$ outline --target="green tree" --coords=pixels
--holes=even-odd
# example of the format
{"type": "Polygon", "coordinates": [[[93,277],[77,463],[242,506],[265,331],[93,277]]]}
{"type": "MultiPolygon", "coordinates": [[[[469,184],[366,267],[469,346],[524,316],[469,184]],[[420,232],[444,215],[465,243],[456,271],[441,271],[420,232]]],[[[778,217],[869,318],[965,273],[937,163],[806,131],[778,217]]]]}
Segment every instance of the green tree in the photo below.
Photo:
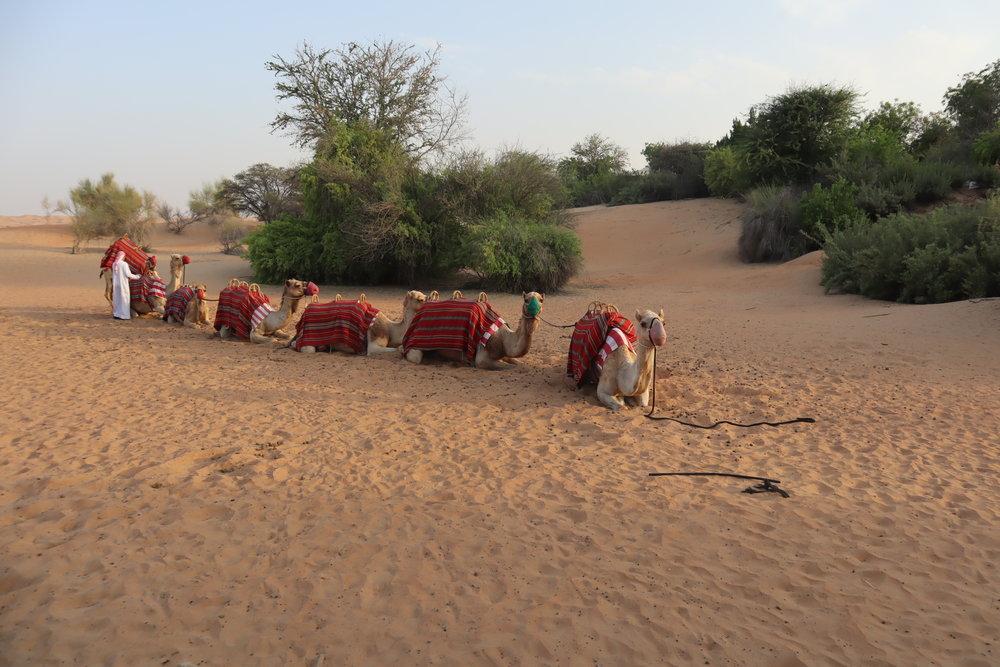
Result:
{"type": "Polygon", "coordinates": [[[918,105],[912,102],[900,102],[896,100],[892,102],[882,102],[876,110],[866,113],[859,124],[860,129],[867,130],[879,128],[891,135],[901,145],[910,150],[920,136],[924,128],[924,117],[918,105]]]}
{"type": "Polygon", "coordinates": [[[561,160],[556,167],[567,189],[570,204],[578,206],[598,204],[605,204],[611,201],[628,179],[627,171],[629,164],[627,151],[610,140],[598,134],[594,133],[572,147],[570,156],[561,160]]]}
{"type": "Polygon", "coordinates": [[[157,204],[156,196],[149,192],[140,192],[131,186],[117,184],[112,173],[106,173],[97,181],[85,179],[69,192],[69,200],[57,202],[56,210],[72,217],[71,227],[74,235],[73,253],[78,252],[80,244],[94,238],[127,235],[140,246],[147,245],[157,204]]]}
{"type": "Polygon", "coordinates": [[[995,129],[984,132],[973,142],[973,150],[977,158],[982,164],[989,165],[995,165],[1000,164],[1000,123],[998,123],[995,129]]]}
{"type": "Polygon", "coordinates": [[[351,42],[338,49],[316,49],[305,42],[290,61],[276,55],[265,67],[276,76],[277,99],[292,101],[292,110],[280,112],[272,123],[272,130],[288,132],[299,147],[315,146],[338,121],[350,125],[362,120],[402,145],[409,154],[419,157],[442,151],[463,139],[462,130],[466,109],[466,98],[447,85],[446,80],[439,72],[441,47],[421,53],[413,46],[391,41],[383,41],[367,45],[351,42]]]}
{"type": "Polygon", "coordinates": [[[966,139],[971,139],[984,132],[993,129],[1000,120],[1000,59],[978,72],[965,74],[961,83],[948,89],[943,98],[948,115],[952,119],[959,134],[966,139]]]}
{"type": "Polygon", "coordinates": [[[580,180],[585,179],[594,175],[610,173],[616,174],[626,171],[629,165],[628,153],[625,149],[599,134],[595,133],[587,136],[584,140],[573,145],[571,149],[571,156],[560,161],[558,167],[561,174],[580,180]]]}
{"type": "MultiPolygon", "coordinates": [[[[238,173],[231,179],[224,179],[218,186],[215,198],[226,207],[233,210],[258,219],[266,224],[283,215],[299,218],[303,212],[303,205],[299,185],[299,169],[276,167],[266,163],[258,163],[238,173]]],[[[215,201],[207,200],[206,205],[214,205],[215,201]]]]}
{"type": "MultiPolygon", "coordinates": [[[[223,180],[216,183],[206,183],[200,189],[189,192],[188,208],[186,213],[179,208],[173,208],[166,203],[162,203],[157,209],[158,216],[165,221],[168,230],[176,234],[180,234],[190,225],[199,222],[203,222],[213,227],[217,227],[232,219],[239,219],[237,212],[229,206],[220,195],[223,180]]],[[[227,242],[223,241],[224,252],[228,253],[227,242]]],[[[235,225],[229,224],[228,229],[233,230],[235,225]]]]}
{"type": "Polygon", "coordinates": [[[857,93],[849,88],[836,88],[830,85],[795,88],[770,99],[753,109],[745,128],[740,128],[733,145],[755,184],[805,184],[813,182],[818,171],[828,165],[843,149],[847,142],[852,125],[857,115],[857,93]]]}

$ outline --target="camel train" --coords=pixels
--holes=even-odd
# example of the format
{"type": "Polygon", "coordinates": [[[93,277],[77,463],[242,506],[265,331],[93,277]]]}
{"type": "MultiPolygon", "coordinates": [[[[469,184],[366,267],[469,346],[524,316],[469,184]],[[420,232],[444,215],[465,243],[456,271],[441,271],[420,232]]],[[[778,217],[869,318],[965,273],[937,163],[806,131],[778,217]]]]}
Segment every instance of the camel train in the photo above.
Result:
{"type": "MultiPolygon", "coordinates": [[[[252,343],[276,342],[301,353],[332,352],[366,355],[396,351],[406,360],[418,365],[429,355],[460,361],[476,368],[494,370],[504,369],[529,353],[545,297],[541,292],[523,292],[520,319],[514,330],[492,309],[485,292],[470,300],[457,290],[443,301],[437,291],[426,294],[412,289],[404,295],[401,320],[391,320],[361,294],[358,299],[346,300],[338,293],[332,302],[319,303],[319,289],[315,284],[295,279],[286,280],[277,310],[257,285],[233,278],[215,300],[208,299],[205,284],[183,285],[184,269],[190,258],[176,254],[171,256],[169,285],[156,274],[156,258],[143,252],[124,236],[110,246],[101,262],[101,276],[106,280],[105,298],[112,303],[111,265],[117,252],[122,250],[132,271],[140,275],[140,280],[131,280],[133,317],[151,315],[191,328],[213,326],[212,338],[247,340],[252,343]],[[282,331],[300,313],[293,335],[282,331]],[[208,301],[218,301],[214,320],[210,319],[208,301]]],[[[596,383],[598,400],[612,411],[628,406],[648,407],[655,369],[655,348],[666,344],[663,310],[635,311],[634,324],[612,305],[593,301],[573,327],[566,372],[579,386],[596,383]]]]}

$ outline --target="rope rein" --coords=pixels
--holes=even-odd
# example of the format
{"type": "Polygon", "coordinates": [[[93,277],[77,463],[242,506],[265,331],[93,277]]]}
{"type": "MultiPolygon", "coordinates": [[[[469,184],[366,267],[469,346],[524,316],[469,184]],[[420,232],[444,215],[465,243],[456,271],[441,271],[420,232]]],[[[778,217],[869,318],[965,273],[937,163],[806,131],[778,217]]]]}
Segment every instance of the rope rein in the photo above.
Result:
{"type": "Polygon", "coordinates": [[[801,417],[784,421],[773,422],[765,421],[746,424],[725,420],[721,420],[709,425],[705,425],[688,422],[673,417],[657,416],[653,416],[656,406],[656,346],[653,344],[653,375],[652,379],[650,407],[649,412],[644,415],[647,419],[671,421],[690,427],[702,429],[713,429],[722,424],[727,424],[743,428],[747,428],[764,425],[775,427],[795,423],[814,423],[816,419],[809,417],[801,417]]]}

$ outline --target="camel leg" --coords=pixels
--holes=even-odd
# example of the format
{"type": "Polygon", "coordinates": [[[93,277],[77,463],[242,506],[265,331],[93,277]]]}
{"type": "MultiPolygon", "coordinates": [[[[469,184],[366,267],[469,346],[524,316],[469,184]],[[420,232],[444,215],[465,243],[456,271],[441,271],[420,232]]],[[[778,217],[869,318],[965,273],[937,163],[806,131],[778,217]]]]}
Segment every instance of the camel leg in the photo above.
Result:
{"type": "Polygon", "coordinates": [[[649,403],[650,394],[650,390],[648,389],[643,392],[637,397],[638,403],[642,407],[648,407],[649,403]]]}
{"type": "Polygon", "coordinates": [[[269,342],[276,342],[274,339],[267,336],[262,335],[256,330],[251,330],[249,334],[249,338],[250,342],[254,343],[261,344],[269,342]]]}
{"type": "Polygon", "coordinates": [[[421,350],[411,349],[405,353],[405,358],[412,363],[420,365],[423,357],[423,353],[421,350]]]}
{"type": "Polygon", "coordinates": [[[397,351],[398,348],[388,347],[382,345],[376,342],[369,340],[367,344],[367,354],[382,354],[388,352],[392,352],[397,351]]]}
{"type": "MultiPolygon", "coordinates": [[[[306,345],[299,348],[298,349],[299,352],[310,354],[318,352],[316,346],[310,346],[306,345]]],[[[291,343],[290,346],[291,348],[291,343]]]]}
{"type": "Polygon", "coordinates": [[[231,331],[229,326],[223,325],[218,331],[219,337],[223,340],[228,340],[231,336],[231,331]]]}
{"type": "Polygon", "coordinates": [[[602,383],[598,383],[597,394],[599,399],[604,405],[613,410],[620,410],[625,404],[621,399],[608,392],[608,387],[602,383]]]}

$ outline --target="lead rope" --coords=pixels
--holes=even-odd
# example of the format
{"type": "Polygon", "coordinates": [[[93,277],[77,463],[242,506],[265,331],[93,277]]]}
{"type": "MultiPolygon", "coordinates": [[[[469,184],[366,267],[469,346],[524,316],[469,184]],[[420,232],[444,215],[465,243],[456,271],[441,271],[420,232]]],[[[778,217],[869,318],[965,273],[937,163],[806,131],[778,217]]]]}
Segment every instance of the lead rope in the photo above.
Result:
{"type": "Polygon", "coordinates": [[[709,425],[704,425],[683,421],[677,418],[661,416],[652,416],[655,409],[656,381],[656,347],[653,343],[653,372],[651,393],[652,393],[649,412],[643,416],[653,420],[669,420],[690,427],[704,429],[712,429],[722,424],[729,424],[734,426],[746,428],[763,425],[767,425],[773,427],[795,423],[814,423],[816,419],[809,417],[801,417],[785,421],[773,422],[764,421],[747,424],[739,423],[727,420],[721,420],[709,425]]]}
{"type": "MultiPolygon", "coordinates": [[[[762,483],[745,488],[743,492],[753,494],[767,492],[776,493],[787,499],[790,494],[777,486],[780,481],[776,479],[731,473],[715,472],[678,472],[656,473],[649,473],[649,477],[660,476],[710,476],[729,477],[742,479],[758,480],[762,483]]],[[[726,420],[722,420],[707,426],[687,422],[671,417],[655,417],[651,415],[655,409],[656,373],[656,347],[654,343],[653,347],[653,370],[651,403],[649,412],[643,416],[655,420],[667,420],[691,427],[703,429],[711,429],[721,424],[729,424],[740,427],[749,427],[761,425],[777,426],[794,423],[814,423],[816,419],[805,417],[779,422],[758,422],[750,424],[741,424],[726,420]]],[[[650,338],[650,343],[654,342],[650,338]]]]}

